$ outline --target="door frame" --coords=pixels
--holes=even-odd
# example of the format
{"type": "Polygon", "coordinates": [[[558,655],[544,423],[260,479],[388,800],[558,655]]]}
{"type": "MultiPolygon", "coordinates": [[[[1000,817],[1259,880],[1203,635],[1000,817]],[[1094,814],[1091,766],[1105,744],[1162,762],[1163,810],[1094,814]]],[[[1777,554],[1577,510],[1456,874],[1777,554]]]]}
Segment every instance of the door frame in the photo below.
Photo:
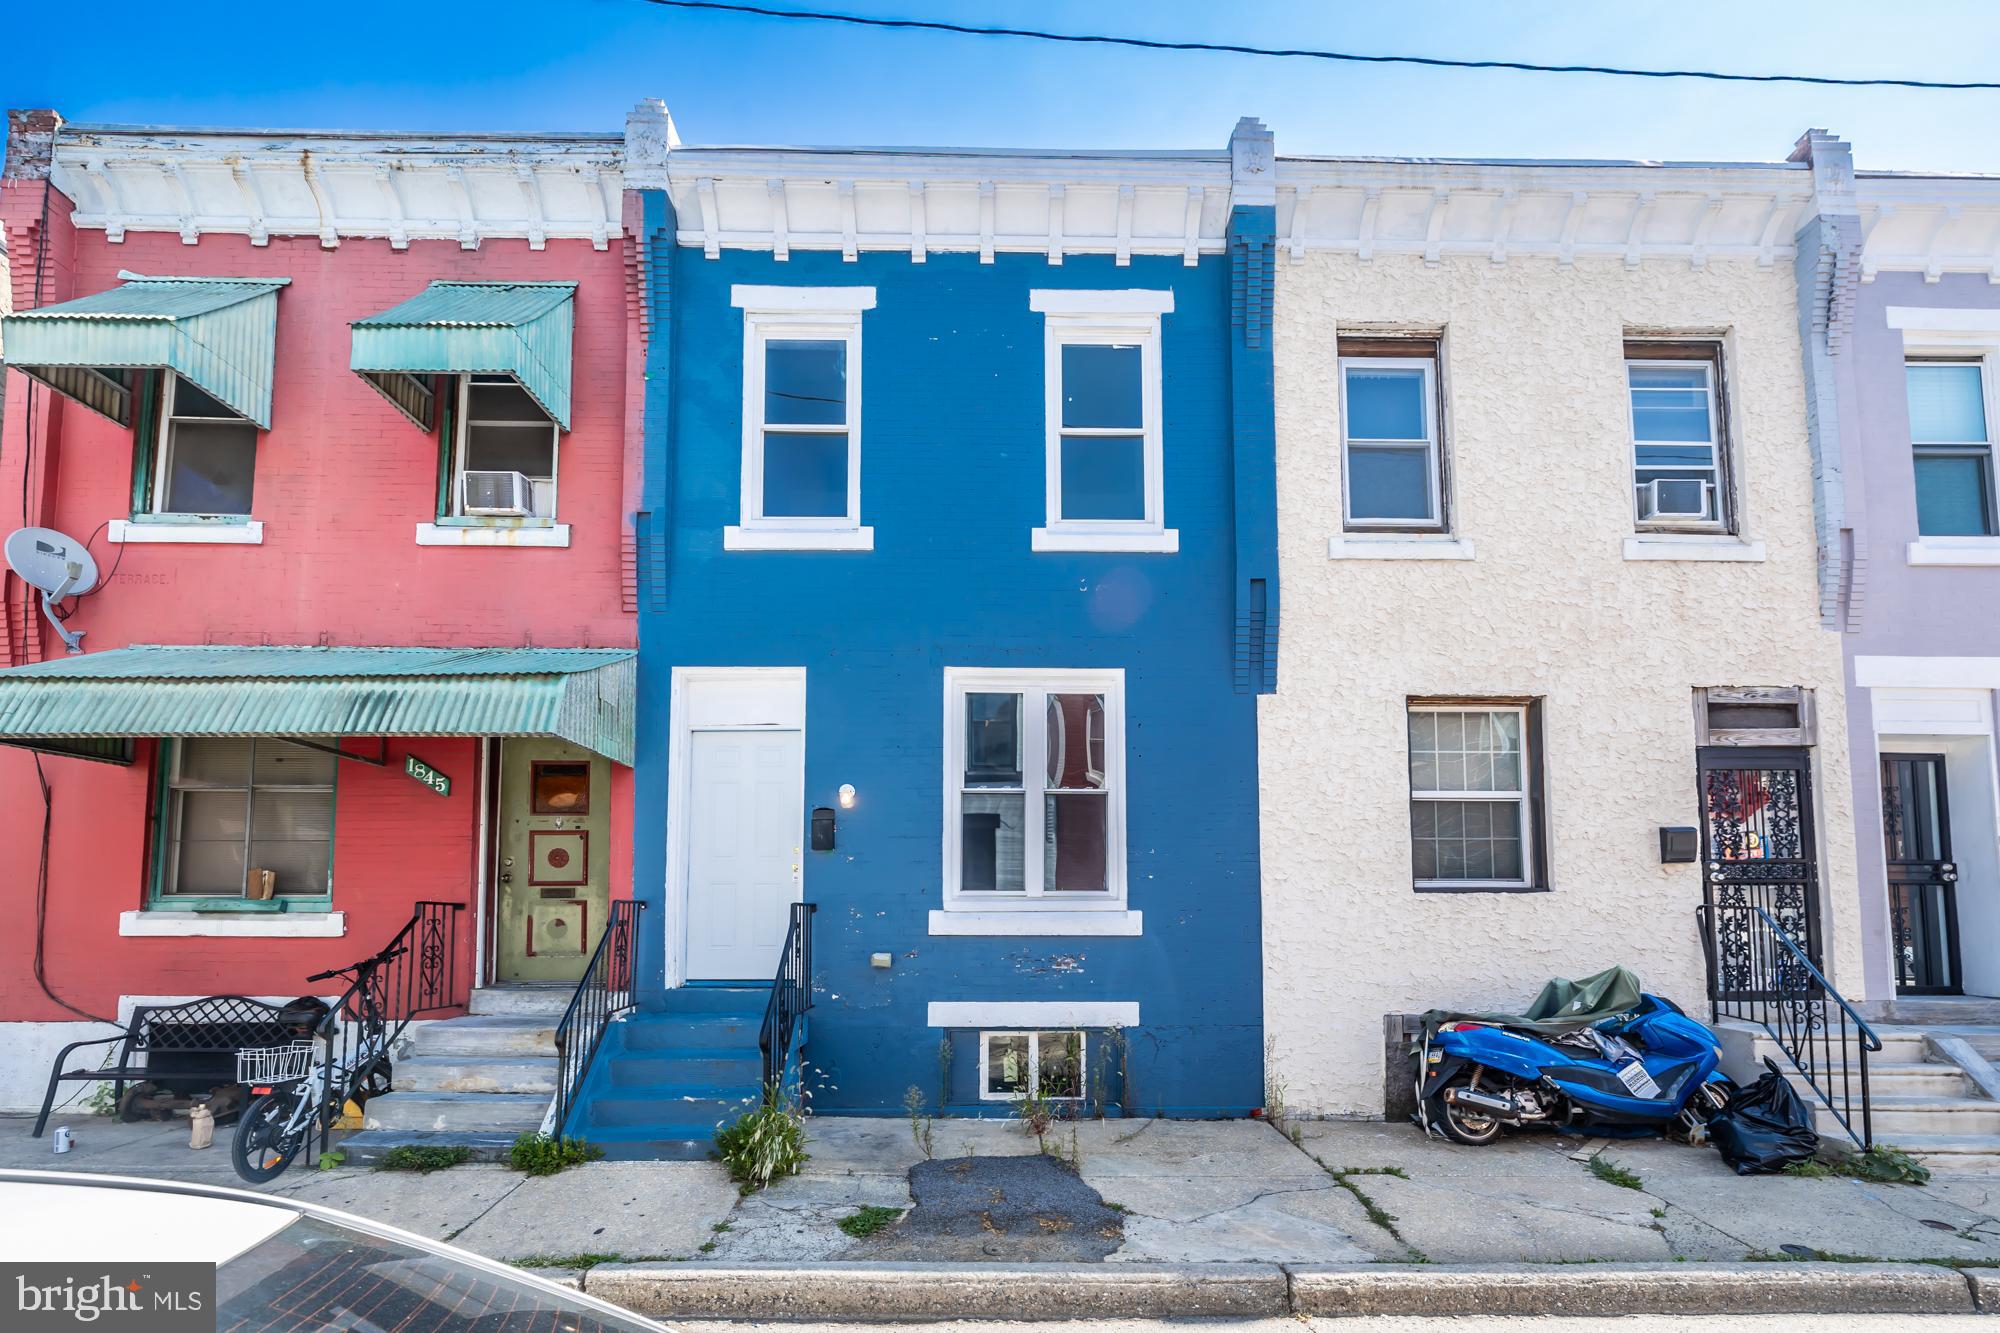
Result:
{"type": "MultiPolygon", "coordinates": [[[[1896,981],[1901,972],[1900,961],[1892,967],[1892,984],[1897,995],[1924,996],[1953,996],[1964,995],[1955,875],[1953,880],[1942,883],[1939,896],[1943,912],[1943,932],[1949,985],[1903,987],[1896,981]]],[[[1885,769],[1892,761],[1925,762],[1932,766],[1935,782],[1935,808],[1938,830],[1939,865],[1954,867],[1946,754],[1939,752],[1923,752],[1878,750],[1878,769],[1885,769]]],[[[1883,831],[1883,864],[1892,949],[1896,947],[1895,901],[1898,882],[1894,874],[1894,863],[1888,853],[1888,832],[1885,824],[1883,831]]],[[[1880,805],[1886,819],[1886,794],[1880,805]]],[[[1912,883],[1913,889],[1924,886],[1912,883]]]]}
{"type": "Polygon", "coordinates": [[[1708,944],[1712,998],[1741,999],[1768,993],[1736,986],[1729,964],[1747,955],[1724,944],[1726,935],[1740,944],[1754,933],[1747,910],[1724,903],[1725,888],[1735,887],[1749,906],[1769,906],[1775,919],[1779,914],[1774,905],[1758,902],[1757,888],[1796,883],[1801,891],[1800,917],[1805,938],[1796,940],[1815,967],[1825,972],[1823,852],[1820,842],[1815,765],[1812,749],[1806,746],[1740,747],[1710,745],[1697,748],[1697,798],[1703,901],[1711,915],[1713,938],[1708,944]],[[1752,875],[1735,878],[1724,867],[1755,862],[1716,862],[1710,857],[1713,835],[1708,793],[1709,774],[1717,770],[1789,771],[1797,775],[1800,858],[1772,858],[1801,866],[1799,875],[1767,879],[1752,875]],[[1732,928],[1724,913],[1737,913],[1741,922],[1732,928]]]}
{"type": "MultiPolygon", "coordinates": [[[[795,731],[800,735],[801,789],[803,793],[806,737],[806,668],[799,667],[673,667],[669,696],[670,742],[662,923],[665,984],[669,989],[687,984],[687,941],[689,870],[688,830],[690,810],[687,788],[692,766],[692,735],[698,731],[776,732],[795,731]]],[[[799,885],[800,899],[805,900],[805,862],[802,858],[799,885]]],[[[804,841],[805,809],[803,802],[798,814],[801,845],[804,841]]]]}

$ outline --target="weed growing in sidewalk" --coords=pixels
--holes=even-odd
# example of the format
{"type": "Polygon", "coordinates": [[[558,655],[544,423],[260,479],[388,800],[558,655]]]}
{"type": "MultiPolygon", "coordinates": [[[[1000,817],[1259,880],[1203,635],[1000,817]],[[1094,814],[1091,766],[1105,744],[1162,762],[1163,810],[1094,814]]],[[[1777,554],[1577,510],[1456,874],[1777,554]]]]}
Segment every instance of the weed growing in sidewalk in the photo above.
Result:
{"type": "Polygon", "coordinates": [[[581,1139],[566,1136],[558,1138],[538,1133],[524,1133],[515,1140],[509,1151],[509,1162],[513,1168],[531,1176],[545,1176],[555,1174],[567,1168],[600,1159],[605,1155],[602,1149],[581,1139]]]}
{"type": "Polygon", "coordinates": [[[1389,1176],[1408,1181],[1408,1174],[1398,1166],[1333,1169],[1315,1154],[1308,1154],[1340,1187],[1348,1191],[1361,1205],[1370,1221],[1408,1251],[1409,1262],[1428,1263],[1429,1259],[1403,1236],[1396,1225],[1398,1218],[1381,1207],[1379,1203],[1355,1183],[1354,1177],[1389,1176]]]}
{"type": "Polygon", "coordinates": [[[376,1171],[407,1171],[425,1174],[463,1164],[471,1159],[471,1149],[462,1146],[420,1145],[401,1145],[388,1150],[374,1166],[376,1171]]]}
{"type": "Polygon", "coordinates": [[[913,1140],[926,1161],[934,1158],[934,1118],[923,1113],[924,1096],[920,1088],[913,1084],[907,1088],[904,1098],[904,1105],[909,1118],[913,1140]]]}
{"type": "Polygon", "coordinates": [[[1863,1152],[1843,1154],[1827,1161],[1816,1158],[1787,1165],[1782,1173],[1795,1177],[1816,1178],[1846,1176],[1874,1183],[1904,1183],[1921,1186],[1929,1182],[1932,1172],[1908,1153],[1891,1145],[1877,1144],[1863,1152]]]}
{"type": "Polygon", "coordinates": [[[839,1229],[849,1236],[858,1239],[873,1235],[902,1216],[904,1209],[867,1204],[851,1215],[840,1219],[837,1223],[839,1229]]]}
{"type": "Polygon", "coordinates": [[[765,1188],[774,1180],[799,1172],[807,1158],[804,1143],[803,1115],[775,1081],[765,1087],[762,1104],[727,1126],[719,1127],[715,1136],[716,1153],[732,1178],[748,1192],[765,1188]]]}
{"type": "Polygon", "coordinates": [[[1592,1156],[1586,1164],[1596,1178],[1608,1184],[1635,1191],[1643,1191],[1643,1182],[1637,1174],[1599,1156],[1592,1156]]]}
{"type": "Polygon", "coordinates": [[[344,1152],[337,1150],[331,1150],[318,1154],[317,1168],[322,1171],[333,1170],[346,1162],[346,1156],[344,1152]]]}
{"type": "Polygon", "coordinates": [[[536,1255],[506,1261],[512,1266],[523,1268],[537,1268],[583,1270],[607,1263],[650,1262],[662,1256],[640,1257],[607,1252],[587,1252],[569,1255],[536,1255]]]}

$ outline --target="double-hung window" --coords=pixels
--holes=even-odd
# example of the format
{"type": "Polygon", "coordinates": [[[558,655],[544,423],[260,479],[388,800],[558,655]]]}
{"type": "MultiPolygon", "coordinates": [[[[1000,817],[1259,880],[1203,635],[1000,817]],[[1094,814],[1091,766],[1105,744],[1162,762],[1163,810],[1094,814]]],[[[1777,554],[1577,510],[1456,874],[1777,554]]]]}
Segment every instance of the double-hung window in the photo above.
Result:
{"type": "Polygon", "coordinates": [[[263,901],[277,906],[330,897],[336,759],[329,753],[277,739],[203,738],[167,742],[160,819],[161,850],[157,863],[155,904],[181,907],[263,901]]]}
{"type": "Polygon", "coordinates": [[[1414,881],[1418,889],[1523,889],[1537,886],[1538,800],[1537,710],[1533,702],[1411,702],[1407,713],[1414,881]]]}
{"type": "Polygon", "coordinates": [[[239,517],[251,514],[258,428],[255,424],[222,404],[188,380],[169,371],[160,373],[159,423],[144,513],[187,518],[239,517]]]}
{"type": "Polygon", "coordinates": [[[1348,531],[1437,532],[1447,529],[1445,467],[1441,433],[1437,340],[1414,338],[1341,339],[1339,362],[1341,400],[1344,525],[1348,531]]]}
{"type": "Polygon", "coordinates": [[[734,287],[733,302],[745,310],[744,385],[740,525],[724,529],[727,549],[871,550],[873,530],[861,524],[861,313],[875,305],[874,288],[794,288],[734,287]]]}
{"type": "Polygon", "coordinates": [[[450,516],[469,519],[524,520],[539,524],[553,523],[556,513],[559,427],[539,403],[509,375],[473,374],[458,377],[450,516]]]}
{"type": "Polygon", "coordinates": [[[951,670],[946,671],[946,909],[970,910],[1123,908],[1125,899],[1124,820],[1123,671],[1068,672],[951,670]]]}
{"type": "Polygon", "coordinates": [[[1046,524],[1032,533],[1033,550],[1171,552],[1178,550],[1178,534],[1164,522],[1161,318],[1174,307],[1172,291],[1095,291],[1037,290],[1031,293],[1031,309],[1045,314],[1046,524]]]}
{"type": "Polygon", "coordinates": [[[1989,360],[1910,360],[1906,370],[1919,534],[1925,536],[2000,536],[1996,523],[1995,476],[1991,420],[1993,400],[1992,366],[1989,360]]]}
{"type": "Polygon", "coordinates": [[[1728,463],[1722,406],[1720,347],[1713,343],[1662,343],[1628,342],[1625,349],[1633,468],[1636,525],[1642,531],[1726,531],[1730,523],[1728,463]]]}

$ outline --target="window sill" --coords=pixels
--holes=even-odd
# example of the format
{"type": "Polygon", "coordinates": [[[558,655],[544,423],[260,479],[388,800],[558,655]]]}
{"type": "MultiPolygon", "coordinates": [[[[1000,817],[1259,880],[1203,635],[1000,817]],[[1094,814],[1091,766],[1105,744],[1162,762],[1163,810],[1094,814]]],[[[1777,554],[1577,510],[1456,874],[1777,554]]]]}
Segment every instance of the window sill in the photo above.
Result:
{"type": "Polygon", "coordinates": [[[1142,935],[1143,915],[1140,911],[1074,910],[987,912],[952,910],[931,910],[928,933],[932,936],[1009,936],[1134,937],[1142,935]]]}
{"type": "Polygon", "coordinates": [[[1550,892],[1548,885],[1532,884],[1479,882],[1426,882],[1413,884],[1414,891],[1420,894],[1517,894],[1550,892]]]}
{"type": "Polygon", "coordinates": [[[1906,559],[1909,566],[1959,566],[1963,567],[2000,566],[2000,537],[1957,536],[1953,537],[1922,537],[1907,544],[1906,559]]]}
{"type": "Polygon", "coordinates": [[[1624,538],[1623,558],[1628,561],[1693,561],[1761,563],[1767,559],[1765,543],[1723,534],[1673,534],[1647,533],[1624,538]]]}
{"type": "Polygon", "coordinates": [[[1329,539],[1328,559],[1333,560],[1432,560],[1436,561],[1471,560],[1475,558],[1474,544],[1468,539],[1439,536],[1406,535],[1384,536],[1348,535],[1329,539]]]}
{"type": "Polygon", "coordinates": [[[759,551],[873,551],[873,527],[832,530],[787,530],[738,526],[730,525],[723,529],[724,550],[759,551]]]}
{"type": "Polygon", "coordinates": [[[224,523],[144,522],[114,519],[107,524],[107,540],[112,543],[238,544],[262,545],[263,522],[254,520],[224,523]]]}
{"type": "Polygon", "coordinates": [[[556,524],[532,527],[522,526],[447,525],[435,523],[421,523],[416,526],[416,543],[420,546],[451,547],[502,547],[567,548],[570,544],[570,524],[556,524]]]}
{"type": "Polygon", "coordinates": [[[1179,531],[1172,529],[1151,533],[1088,532],[1038,527],[1031,530],[1031,549],[1036,552],[1080,552],[1176,554],[1179,550],[1179,531]]]}
{"type": "Polygon", "coordinates": [[[197,912],[162,909],[122,912],[119,919],[119,935],[127,937],[264,937],[325,938],[345,936],[344,912],[197,912]]]}

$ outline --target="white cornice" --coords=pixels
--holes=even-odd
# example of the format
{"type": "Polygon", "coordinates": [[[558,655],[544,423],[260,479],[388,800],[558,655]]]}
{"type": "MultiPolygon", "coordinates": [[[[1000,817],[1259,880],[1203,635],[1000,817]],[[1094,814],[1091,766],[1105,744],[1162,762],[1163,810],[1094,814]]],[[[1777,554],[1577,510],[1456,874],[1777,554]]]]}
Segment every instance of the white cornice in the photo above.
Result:
{"type": "Polygon", "coordinates": [[[1916,271],[1933,283],[1949,272],[1983,273],[1994,283],[2000,283],[2000,177],[1930,177],[1880,175],[1859,177],[1855,185],[1865,237],[1861,279],[1869,282],[1881,271],[1916,271]]]}
{"type": "Polygon", "coordinates": [[[585,239],[603,249],[620,222],[622,139],[596,135],[442,136],[134,129],[66,126],[55,151],[52,179],[76,204],[75,225],[102,229],[115,242],[131,231],[175,232],[189,245],[208,233],[242,234],[263,245],[272,236],[315,236],[329,249],[347,237],[383,237],[401,249],[413,239],[452,239],[470,250],[487,238],[522,238],[538,249],[551,237],[585,239]]]}

